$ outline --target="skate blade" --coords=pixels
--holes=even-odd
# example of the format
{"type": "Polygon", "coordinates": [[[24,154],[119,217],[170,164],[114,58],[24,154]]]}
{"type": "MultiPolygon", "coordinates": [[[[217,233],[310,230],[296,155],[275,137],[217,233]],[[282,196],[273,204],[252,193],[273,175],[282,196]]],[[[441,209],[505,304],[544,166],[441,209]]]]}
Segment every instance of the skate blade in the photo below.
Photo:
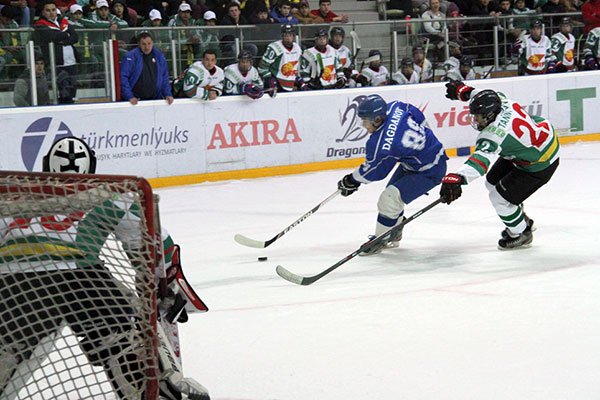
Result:
{"type": "Polygon", "coordinates": [[[390,249],[394,248],[398,248],[399,246],[399,241],[394,241],[396,242],[389,242],[386,244],[386,248],[390,249]]]}
{"type": "Polygon", "coordinates": [[[497,248],[502,251],[507,251],[525,249],[529,248],[532,246],[532,242],[530,242],[517,247],[515,247],[505,248],[498,245],[497,248]]]}

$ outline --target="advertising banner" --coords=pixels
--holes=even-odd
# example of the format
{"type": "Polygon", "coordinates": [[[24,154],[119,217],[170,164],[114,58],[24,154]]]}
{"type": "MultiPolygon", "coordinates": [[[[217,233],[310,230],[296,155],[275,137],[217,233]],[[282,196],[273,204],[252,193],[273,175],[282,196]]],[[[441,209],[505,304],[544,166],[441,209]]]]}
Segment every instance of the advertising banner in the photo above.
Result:
{"type": "MultiPolygon", "coordinates": [[[[211,102],[181,99],[169,106],[163,101],[141,102],[134,107],[127,102],[1,109],[2,141],[0,148],[0,169],[29,171],[40,170],[43,156],[55,140],[64,136],[74,135],[85,140],[96,153],[98,160],[97,172],[109,174],[132,174],[152,178],[157,178],[252,169],[360,158],[364,156],[367,134],[356,114],[357,106],[368,94],[379,93],[386,101],[399,100],[412,103],[423,111],[432,129],[447,149],[473,146],[477,132],[469,124],[468,103],[446,100],[444,83],[288,93],[280,93],[275,99],[267,96],[255,101],[243,96],[223,97],[211,102]]],[[[529,113],[549,118],[561,136],[600,133],[600,120],[594,116],[600,105],[596,88],[600,80],[600,72],[578,72],[580,73],[470,81],[475,88],[491,88],[503,92],[510,98],[519,102],[529,113]]]]}

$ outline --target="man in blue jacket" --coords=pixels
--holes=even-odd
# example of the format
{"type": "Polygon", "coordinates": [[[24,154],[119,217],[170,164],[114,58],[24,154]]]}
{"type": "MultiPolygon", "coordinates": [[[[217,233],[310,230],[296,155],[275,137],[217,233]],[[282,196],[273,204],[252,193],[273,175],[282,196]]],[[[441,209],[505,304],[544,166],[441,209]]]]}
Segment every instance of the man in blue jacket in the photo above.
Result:
{"type": "Polygon", "coordinates": [[[138,47],[128,52],[120,65],[121,93],[122,100],[129,101],[133,106],[140,100],[166,99],[169,105],[173,103],[173,99],[166,60],[161,51],[153,47],[153,39],[149,33],[143,32],[138,37],[138,47]]]}

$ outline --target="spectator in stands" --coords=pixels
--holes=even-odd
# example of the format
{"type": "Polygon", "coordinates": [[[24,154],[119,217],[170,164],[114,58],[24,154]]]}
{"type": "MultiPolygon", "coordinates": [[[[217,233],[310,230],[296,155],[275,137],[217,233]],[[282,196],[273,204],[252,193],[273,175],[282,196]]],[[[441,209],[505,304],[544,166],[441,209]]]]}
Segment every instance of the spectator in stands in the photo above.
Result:
{"type": "Polygon", "coordinates": [[[591,30],[595,28],[600,27],[600,0],[589,0],[583,4],[581,8],[584,25],[584,34],[587,35],[591,30]]]}
{"type": "Polygon", "coordinates": [[[410,57],[406,57],[401,60],[401,68],[396,72],[392,74],[392,84],[408,84],[419,83],[419,78],[417,74],[414,70],[413,61],[410,57]]]}
{"type": "Polygon", "coordinates": [[[240,5],[237,2],[233,1],[228,4],[226,8],[227,12],[221,21],[220,25],[247,25],[248,21],[241,13],[240,5]]]}
{"type": "MultiPolygon", "coordinates": [[[[472,36],[478,44],[478,57],[484,59],[489,59],[493,58],[493,36],[494,22],[483,20],[481,20],[469,23],[470,29],[474,32],[472,36]]],[[[490,0],[474,0],[467,15],[472,16],[489,16],[498,17],[501,13],[490,0]]]]}
{"type": "Polygon", "coordinates": [[[76,49],[78,65],[78,73],[85,75],[91,76],[92,74],[101,70],[101,59],[98,55],[98,53],[92,44],[89,37],[90,33],[85,28],[81,21],[83,17],[83,9],[81,5],[75,4],[69,7],[68,20],[69,24],[74,26],[75,30],[78,31],[79,41],[73,45],[76,49]]]}
{"type": "MultiPolygon", "coordinates": [[[[559,26],[562,16],[547,16],[544,18],[545,28],[545,33],[550,36],[559,31],[559,26]]],[[[550,14],[565,13],[566,9],[561,3],[560,5],[560,0],[548,0],[548,2],[542,6],[542,13],[546,14],[550,14]]]]}
{"type": "Polygon", "coordinates": [[[0,0],[0,5],[4,5],[3,9],[6,8],[10,9],[13,18],[18,25],[22,27],[26,27],[30,25],[32,21],[31,16],[31,12],[28,5],[27,0],[0,0]]]}
{"type": "Polygon", "coordinates": [[[187,68],[182,78],[175,79],[174,87],[179,97],[183,97],[207,100],[214,100],[223,93],[224,72],[217,64],[217,57],[214,51],[209,49],[205,51],[202,60],[195,62],[187,68]]]}
{"type": "Polygon", "coordinates": [[[274,3],[274,1],[264,0],[245,0],[240,4],[244,4],[241,7],[242,11],[242,15],[244,15],[248,21],[250,17],[256,14],[257,9],[266,9],[268,14],[271,8],[270,4],[274,3]]]}
{"type": "Polygon", "coordinates": [[[268,9],[264,6],[260,6],[255,9],[254,13],[248,17],[248,23],[255,25],[266,24],[270,24],[276,22],[269,15],[268,9]]]}
{"type": "Polygon", "coordinates": [[[336,14],[331,11],[331,0],[319,0],[319,8],[311,11],[313,15],[321,17],[326,23],[337,22],[347,23],[349,19],[348,14],[343,14],[340,16],[336,14]]]}
{"type": "Polygon", "coordinates": [[[414,63],[414,69],[419,77],[419,82],[431,82],[433,79],[433,66],[431,62],[425,57],[425,50],[423,46],[419,45],[413,47],[412,51],[412,55],[414,63]]]}
{"type": "MultiPolygon", "coordinates": [[[[87,28],[100,29],[107,29],[113,34],[118,28],[126,28],[129,26],[126,21],[110,13],[109,5],[107,0],[96,0],[96,9],[86,17],[82,18],[79,22],[87,28]]],[[[94,34],[94,37],[98,43],[102,43],[106,38],[101,32],[100,35],[94,34]]]]}
{"type": "MultiPolygon", "coordinates": [[[[219,45],[219,39],[214,30],[208,29],[201,29],[199,32],[199,36],[200,38],[199,43],[194,49],[194,53],[198,58],[205,53],[206,50],[210,49],[214,51],[218,60],[221,56],[221,51],[219,45]]],[[[216,26],[217,22],[216,14],[212,11],[209,10],[204,13],[203,18],[205,25],[209,27],[216,26]]]]}
{"type": "Polygon", "coordinates": [[[136,26],[136,21],[132,19],[129,13],[125,0],[113,0],[111,7],[111,13],[117,17],[123,20],[127,23],[130,28],[136,26]]]}
{"type": "MultiPolygon", "coordinates": [[[[532,16],[537,14],[537,10],[526,7],[525,0],[515,0],[514,6],[512,10],[512,13],[517,16],[523,16],[527,15],[532,16]]],[[[514,25],[515,29],[522,31],[524,30],[528,30],[532,20],[531,18],[520,18],[518,17],[514,19],[514,25]]]]}
{"type": "Polygon", "coordinates": [[[76,77],[77,72],[76,59],[76,52],[73,45],[78,42],[78,35],[73,26],[69,24],[67,19],[58,17],[56,5],[53,0],[45,0],[41,8],[41,15],[34,25],[36,37],[35,43],[40,46],[46,65],[49,65],[49,42],[54,43],[58,93],[58,102],[61,104],[69,104],[73,103],[77,88],[76,77]]]}
{"type": "Polygon", "coordinates": [[[388,85],[390,80],[390,76],[386,67],[382,65],[381,51],[374,49],[369,52],[368,56],[364,61],[369,64],[367,67],[363,68],[358,76],[353,79],[362,86],[375,86],[388,85]]]}
{"type": "Polygon", "coordinates": [[[435,50],[436,59],[440,59],[444,47],[445,37],[444,30],[446,29],[445,16],[440,10],[440,0],[429,0],[430,7],[422,14],[421,18],[428,22],[423,22],[423,28],[425,32],[425,37],[429,39],[435,50]]]}
{"type": "MultiPolygon", "coordinates": [[[[171,45],[171,36],[169,30],[156,30],[152,32],[153,37],[152,38],[154,42],[154,47],[160,50],[167,58],[171,57],[170,53],[171,45]]],[[[160,11],[156,9],[152,9],[149,13],[148,19],[144,20],[140,26],[147,27],[162,27],[162,16],[160,11]]]]}
{"type": "MultiPolygon", "coordinates": [[[[15,65],[24,63],[24,51],[21,45],[21,34],[16,32],[5,31],[0,33],[0,79],[8,79],[16,77],[22,72],[22,67],[15,65]]],[[[19,29],[19,24],[14,20],[13,8],[6,6],[0,10],[0,29],[19,29]]]]}
{"type": "Polygon", "coordinates": [[[287,0],[280,0],[270,13],[270,16],[277,22],[283,24],[296,24],[300,21],[292,14],[290,2],[287,0]]]}
{"type": "Polygon", "coordinates": [[[462,56],[458,66],[448,71],[441,79],[447,81],[453,80],[462,81],[476,79],[476,75],[473,69],[474,63],[472,57],[468,56],[462,56]]]}
{"type": "MultiPolygon", "coordinates": [[[[43,56],[40,54],[35,54],[35,61],[36,87],[37,105],[46,105],[50,104],[49,89],[45,73],[45,66],[43,56]]],[[[31,86],[30,72],[27,68],[24,72],[21,77],[16,80],[14,89],[13,100],[16,106],[22,107],[33,105],[31,86]]]]}
{"type": "Polygon", "coordinates": [[[309,4],[307,0],[301,0],[297,9],[293,11],[293,15],[299,20],[299,23],[304,24],[320,23],[324,23],[324,19],[318,15],[315,15],[311,13],[309,4]]]}
{"type": "Polygon", "coordinates": [[[571,32],[573,27],[571,19],[568,17],[563,17],[559,24],[560,31],[553,35],[551,39],[551,54],[549,58],[547,73],[557,72],[558,73],[572,71],[575,65],[574,61],[575,51],[575,38],[571,32]]]}
{"type": "Polygon", "coordinates": [[[400,10],[403,12],[400,18],[405,18],[410,17],[414,15],[417,16],[427,9],[428,3],[429,0],[417,0],[413,1],[409,0],[390,0],[386,2],[386,8],[389,10],[400,10]],[[413,9],[417,9],[417,14],[413,13],[413,9]],[[422,3],[422,9],[420,8],[422,3]]]}
{"type": "MultiPolygon", "coordinates": [[[[184,53],[186,65],[191,65],[196,60],[198,55],[193,53],[193,47],[200,45],[200,31],[195,29],[187,29],[179,32],[173,31],[169,31],[171,38],[182,48],[187,50],[184,53]]],[[[177,14],[171,17],[166,26],[173,27],[192,27],[201,25],[200,22],[192,18],[192,9],[189,3],[182,2],[178,8],[177,14]]]]}
{"type": "Polygon", "coordinates": [[[508,42],[510,43],[514,42],[521,33],[520,29],[515,28],[514,23],[514,18],[507,17],[513,14],[511,0],[500,0],[499,4],[501,16],[506,17],[506,18],[500,21],[499,26],[500,32],[505,32],[508,42]]]}
{"type": "Polygon", "coordinates": [[[144,100],[165,99],[169,105],[173,103],[173,96],[171,90],[170,80],[166,60],[162,52],[154,47],[154,43],[151,35],[147,32],[143,32],[138,37],[138,47],[128,52],[124,58],[120,65],[121,98],[125,101],[129,101],[132,105],[136,105],[139,100],[144,100]]]}

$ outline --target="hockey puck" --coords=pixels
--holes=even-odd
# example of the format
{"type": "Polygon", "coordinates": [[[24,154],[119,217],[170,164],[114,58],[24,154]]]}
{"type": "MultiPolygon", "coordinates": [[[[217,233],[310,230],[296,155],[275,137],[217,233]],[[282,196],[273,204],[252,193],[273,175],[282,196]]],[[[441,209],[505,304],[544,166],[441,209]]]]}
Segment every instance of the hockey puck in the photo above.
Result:
{"type": "Polygon", "coordinates": [[[266,257],[258,257],[258,261],[267,261],[268,258],[266,257]]]}

